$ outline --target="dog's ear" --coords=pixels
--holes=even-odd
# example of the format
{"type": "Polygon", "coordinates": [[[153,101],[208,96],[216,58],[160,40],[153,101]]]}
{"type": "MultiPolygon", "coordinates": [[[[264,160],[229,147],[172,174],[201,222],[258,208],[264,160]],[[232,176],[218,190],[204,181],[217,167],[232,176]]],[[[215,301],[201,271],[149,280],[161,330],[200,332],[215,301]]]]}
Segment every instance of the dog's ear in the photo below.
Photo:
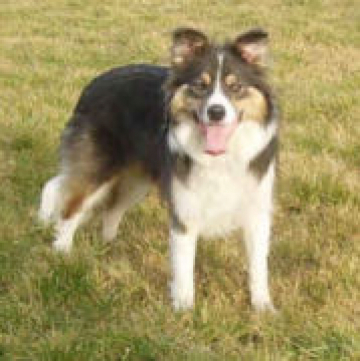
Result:
{"type": "Polygon", "coordinates": [[[248,31],[239,35],[235,40],[233,46],[235,50],[241,57],[246,63],[263,67],[267,66],[268,50],[268,33],[260,28],[256,28],[248,31]]]}
{"type": "Polygon", "coordinates": [[[176,68],[183,68],[192,63],[195,59],[203,54],[209,46],[209,42],[207,37],[201,32],[197,30],[190,28],[177,28],[173,33],[172,38],[171,59],[172,65],[176,68]]]}

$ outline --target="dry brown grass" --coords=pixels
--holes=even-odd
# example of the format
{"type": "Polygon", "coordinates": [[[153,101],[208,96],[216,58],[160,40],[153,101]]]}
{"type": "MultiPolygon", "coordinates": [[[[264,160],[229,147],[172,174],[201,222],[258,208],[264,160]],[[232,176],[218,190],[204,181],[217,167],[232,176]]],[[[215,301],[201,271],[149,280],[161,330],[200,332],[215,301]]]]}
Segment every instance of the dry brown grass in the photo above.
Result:
{"type": "Polygon", "coordinates": [[[360,286],[359,269],[360,247],[359,213],[360,207],[360,47],[360,9],[357,0],[289,0],[247,1],[178,0],[165,3],[159,0],[122,1],[46,0],[2,0],[0,7],[0,235],[0,358],[7,360],[186,360],[360,360],[360,286]],[[122,226],[116,243],[107,246],[101,242],[97,226],[89,227],[78,234],[74,254],[67,259],[54,255],[50,247],[50,230],[39,229],[34,220],[41,185],[56,170],[56,149],[60,133],[83,86],[95,75],[113,66],[133,62],[166,63],[169,34],[174,27],[185,24],[200,27],[218,40],[233,36],[249,26],[260,25],[268,29],[273,39],[274,81],[279,93],[283,114],[278,197],[271,259],[272,289],[280,314],[276,317],[254,315],[249,307],[243,250],[237,235],[229,239],[200,244],[197,262],[197,306],[193,312],[175,314],[169,306],[168,292],[167,217],[155,194],[129,214],[122,226]]]}

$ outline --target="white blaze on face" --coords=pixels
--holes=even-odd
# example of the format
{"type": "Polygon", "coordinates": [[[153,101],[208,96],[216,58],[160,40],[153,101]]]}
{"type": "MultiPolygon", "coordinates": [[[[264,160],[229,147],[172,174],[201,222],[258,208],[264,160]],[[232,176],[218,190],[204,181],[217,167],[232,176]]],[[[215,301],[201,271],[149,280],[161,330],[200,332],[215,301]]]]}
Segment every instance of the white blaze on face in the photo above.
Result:
{"type": "Polygon", "coordinates": [[[228,98],[224,93],[221,84],[221,77],[223,69],[224,54],[220,53],[218,56],[218,67],[215,81],[214,88],[212,93],[208,99],[203,109],[202,113],[203,113],[201,118],[204,123],[207,124],[211,123],[211,120],[209,118],[208,111],[211,106],[218,105],[223,106],[225,110],[225,114],[223,119],[218,124],[226,125],[230,124],[236,121],[237,114],[235,109],[228,98]]]}
{"type": "Polygon", "coordinates": [[[212,155],[216,155],[224,153],[226,150],[229,139],[238,125],[237,118],[237,112],[224,92],[221,86],[221,78],[223,67],[224,54],[218,54],[218,67],[213,91],[203,108],[199,124],[202,135],[203,134],[205,145],[205,152],[212,155]],[[209,118],[209,109],[213,106],[221,106],[224,110],[224,116],[215,123],[209,118]]]}

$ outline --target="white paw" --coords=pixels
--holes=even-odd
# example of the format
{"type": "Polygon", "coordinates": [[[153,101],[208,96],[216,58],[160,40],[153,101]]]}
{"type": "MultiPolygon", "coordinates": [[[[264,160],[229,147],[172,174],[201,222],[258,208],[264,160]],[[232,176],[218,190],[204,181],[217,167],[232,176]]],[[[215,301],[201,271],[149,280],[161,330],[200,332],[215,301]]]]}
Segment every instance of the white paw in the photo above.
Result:
{"type": "Polygon", "coordinates": [[[176,311],[191,309],[193,307],[194,303],[194,289],[192,284],[190,285],[184,285],[180,286],[173,283],[171,285],[171,294],[172,302],[173,306],[176,311]]]}
{"type": "Polygon", "coordinates": [[[252,299],[251,304],[255,311],[263,313],[263,312],[267,312],[276,314],[277,312],[276,308],[273,305],[271,301],[268,297],[256,297],[252,299]]]}
{"type": "Polygon", "coordinates": [[[65,254],[69,254],[71,250],[71,244],[67,243],[69,242],[65,242],[62,240],[55,240],[53,243],[53,247],[55,251],[61,253],[65,254]]]}

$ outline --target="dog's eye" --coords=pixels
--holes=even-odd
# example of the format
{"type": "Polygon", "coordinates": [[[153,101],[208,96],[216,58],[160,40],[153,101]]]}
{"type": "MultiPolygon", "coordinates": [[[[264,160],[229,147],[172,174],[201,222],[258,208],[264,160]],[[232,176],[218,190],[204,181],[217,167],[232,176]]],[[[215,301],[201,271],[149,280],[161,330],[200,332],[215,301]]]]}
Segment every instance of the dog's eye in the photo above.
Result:
{"type": "Polygon", "coordinates": [[[242,94],[244,87],[234,74],[229,74],[225,79],[225,84],[226,86],[229,90],[230,91],[234,93],[238,93],[238,95],[242,94]]]}
{"type": "Polygon", "coordinates": [[[239,83],[235,83],[230,86],[229,87],[230,90],[235,93],[242,94],[242,93],[244,89],[243,85],[239,83]]]}
{"type": "Polygon", "coordinates": [[[192,94],[200,96],[206,94],[208,90],[208,84],[201,79],[197,79],[191,83],[189,88],[192,94]]]}

